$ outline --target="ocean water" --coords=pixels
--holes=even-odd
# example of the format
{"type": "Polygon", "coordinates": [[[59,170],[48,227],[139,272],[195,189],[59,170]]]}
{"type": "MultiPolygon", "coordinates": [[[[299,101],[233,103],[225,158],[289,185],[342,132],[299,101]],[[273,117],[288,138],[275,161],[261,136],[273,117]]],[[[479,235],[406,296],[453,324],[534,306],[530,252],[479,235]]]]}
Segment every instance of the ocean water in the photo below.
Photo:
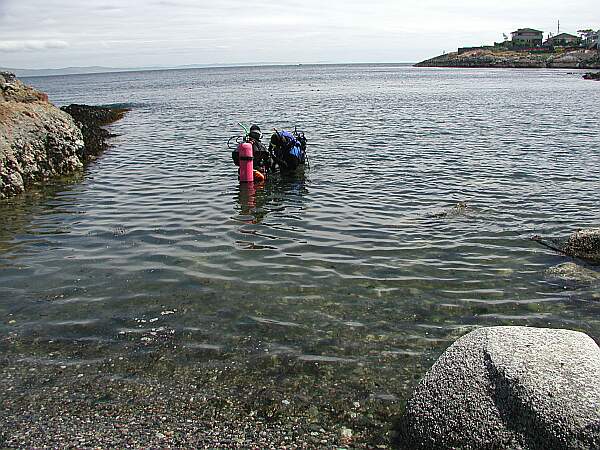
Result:
{"type": "MultiPolygon", "coordinates": [[[[53,103],[125,104],[132,110],[109,130],[116,134],[110,149],[77,176],[55,181],[19,197],[0,202],[0,334],[5,352],[25,359],[83,361],[92,365],[117,355],[127,358],[171,357],[174,368],[238,364],[266,383],[272,375],[261,362],[275,357],[297,367],[326,367],[343,386],[361,379],[377,380],[364,389],[363,396],[383,402],[401,402],[438,355],[458,337],[480,326],[511,325],[569,328],[600,338],[600,286],[551,280],[544,271],[568,259],[530,241],[531,235],[566,236],[574,229],[599,225],[600,85],[581,79],[581,73],[557,70],[423,69],[393,65],[349,65],[206,69],[30,78],[25,81],[48,93],[53,103]],[[268,137],[270,129],[298,128],[306,132],[311,167],[296,176],[274,178],[263,186],[240,186],[225,141],[239,132],[238,122],[259,124],[268,137]]],[[[318,385],[322,372],[307,371],[297,385],[318,385]]]]}

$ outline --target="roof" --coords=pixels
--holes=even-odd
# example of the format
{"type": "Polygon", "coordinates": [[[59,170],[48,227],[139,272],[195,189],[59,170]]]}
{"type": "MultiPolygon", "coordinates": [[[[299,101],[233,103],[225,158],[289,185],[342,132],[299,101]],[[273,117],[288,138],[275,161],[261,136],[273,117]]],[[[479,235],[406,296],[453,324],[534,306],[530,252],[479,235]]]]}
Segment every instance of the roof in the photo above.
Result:
{"type": "Polygon", "coordinates": [[[561,33],[555,36],[551,36],[553,37],[550,39],[558,39],[570,37],[571,38],[578,38],[577,36],[567,33],[561,33]]]}
{"type": "Polygon", "coordinates": [[[543,31],[537,30],[530,28],[522,28],[512,32],[512,34],[517,33],[542,33],[543,35],[543,31]]]}

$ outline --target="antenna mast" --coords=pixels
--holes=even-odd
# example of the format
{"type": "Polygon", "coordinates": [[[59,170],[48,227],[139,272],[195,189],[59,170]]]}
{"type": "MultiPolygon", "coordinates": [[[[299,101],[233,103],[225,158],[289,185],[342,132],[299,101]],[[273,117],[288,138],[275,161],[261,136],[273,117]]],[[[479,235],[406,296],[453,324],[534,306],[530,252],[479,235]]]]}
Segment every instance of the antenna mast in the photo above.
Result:
{"type": "Polygon", "coordinates": [[[557,35],[560,34],[560,20],[558,20],[557,35]]]}

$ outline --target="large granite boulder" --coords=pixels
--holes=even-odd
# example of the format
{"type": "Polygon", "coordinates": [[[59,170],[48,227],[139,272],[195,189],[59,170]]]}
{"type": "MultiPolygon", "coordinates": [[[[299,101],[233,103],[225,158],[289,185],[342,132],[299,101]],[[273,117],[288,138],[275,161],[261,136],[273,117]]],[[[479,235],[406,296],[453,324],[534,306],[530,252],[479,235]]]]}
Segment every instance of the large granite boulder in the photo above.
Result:
{"type": "Polygon", "coordinates": [[[398,444],[403,449],[505,449],[600,449],[600,350],[594,341],[583,333],[568,330],[519,327],[492,327],[478,329],[459,339],[442,355],[422,380],[407,404],[405,413],[399,423],[398,444]]]}
{"type": "Polygon", "coordinates": [[[47,95],[25,85],[11,74],[0,71],[0,199],[19,193],[24,191],[26,185],[55,176],[69,173],[82,167],[82,162],[78,156],[84,147],[84,143],[81,131],[74,122],[71,116],[49,103],[47,95]]]}

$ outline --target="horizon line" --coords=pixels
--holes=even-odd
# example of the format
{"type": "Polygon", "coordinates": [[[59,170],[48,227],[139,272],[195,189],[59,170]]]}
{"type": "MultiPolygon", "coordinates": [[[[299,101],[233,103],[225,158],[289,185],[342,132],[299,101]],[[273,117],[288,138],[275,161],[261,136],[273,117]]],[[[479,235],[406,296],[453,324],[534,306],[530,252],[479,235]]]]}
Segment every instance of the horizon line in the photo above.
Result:
{"type": "Polygon", "coordinates": [[[413,65],[417,62],[390,62],[325,62],[296,63],[288,62],[219,63],[193,64],[168,66],[170,65],[160,66],[122,67],[98,66],[72,66],[56,68],[29,69],[27,68],[8,68],[0,67],[0,71],[10,71],[21,77],[76,75],[128,72],[156,71],[167,70],[182,70],[205,69],[217,68],[256,67],[298,66],[339,65],[413,65]],[[40,74],[18,75],[18,72],[40,72],[40,74]],[[65,73],[50,73],[44,74],[41,72],[60,72],[65,70],[65,73]]]}

